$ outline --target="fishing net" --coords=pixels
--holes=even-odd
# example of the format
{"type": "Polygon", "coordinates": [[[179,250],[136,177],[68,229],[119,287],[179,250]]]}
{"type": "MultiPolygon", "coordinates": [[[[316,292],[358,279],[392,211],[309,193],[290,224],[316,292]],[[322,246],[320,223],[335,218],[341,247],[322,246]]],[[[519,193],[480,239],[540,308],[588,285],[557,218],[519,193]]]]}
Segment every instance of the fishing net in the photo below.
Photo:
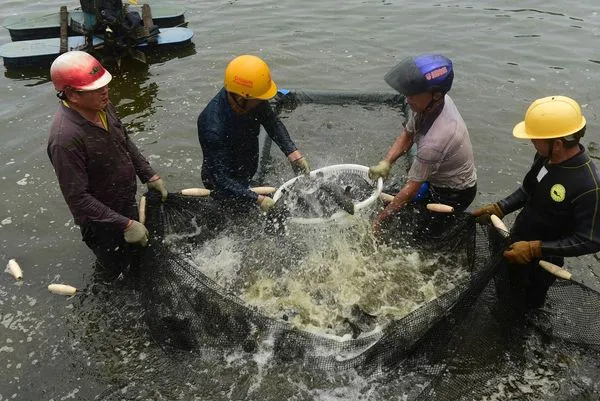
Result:
{"type": "MultiPolygon", "coordinates": [[[[166,347],[189,350],[217,347],[271,355],[275,363],[298,364],[314,370],[339,371],[353,369],[371,378],[395,376],[401,384],[395,388],[411,400],[510,399],[582,399],[598,392],[597,377],[580,377],[573,354],[597,366],[600,349],[600,293],[575,281],[557,281],[550,289],[544,309],[518,314],[498,301],[498,291],[507,267],[501,253],[506,240],[465,213],[440,215],[414,203],[384,227],[380,242],[374,240],[370,227],[371,215],[359,217],[345,226],[326,224],[303,225],[280,232],[269,230],[270,220],[255,208],[241,209],[206,198],[171,193],[164,204],[155,193],[147,193],[147,226],[151,234],[150,245],[143,256],[140,286],[149,328],[154,338],[166,347]]],[[[315,95],[301,94],[279,102],[292,110],[304,101],[314,102],[315,95]]],[[[366,96],[357,103],[386,104],[387,97],[366,96]]],[[[322,96],[325,102],[347,104],[348,98],[322,96]]]]}

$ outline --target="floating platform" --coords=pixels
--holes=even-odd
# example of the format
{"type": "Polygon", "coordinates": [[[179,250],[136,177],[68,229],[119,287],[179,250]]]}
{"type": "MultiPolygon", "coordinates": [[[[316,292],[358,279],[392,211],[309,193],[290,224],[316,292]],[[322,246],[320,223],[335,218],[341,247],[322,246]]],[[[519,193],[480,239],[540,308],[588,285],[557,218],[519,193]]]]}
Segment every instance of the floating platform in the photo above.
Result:
{"type": "MultiPolygon", "coordinates": [[[[12,42],[0,46],[0,57],[3,57],[4,64],[7,68],[14,67],[22,67],[38,65],[45,63],[50,64],[54,59],[60,55],[60,37],[12,42]]],[[[142,50],[159,46],[163,47],[183,45],[188,44],[193,36],[193,31],[187,28],[179,27],[162,28],[157,36],[157,43],[149,44],[145,42],[138,44],[136,47],[142,50]]],[[[85,45],[85,36],[70,36],[68,39],[68,50],[77,50],[84,49],[85,45]]],[[[101,47],[104,41],[99,37],[93,37],[93,44],[94,48],[101,47]]]]}
{"type": "MultiPolygon", "coordinates": [[[[42,39],[56,38],[60,37],[60,11],[52,13],[41,13],[29,14],[26,16],[12,16],[5,19],[2,25],[9,30],[10,36],[12,41],[20,41],[42,39]]],[[[153,23],[160,28],[168,28],[180,26],[185,24],[184,10],[180,8],[161,5],[151,5],[152,11],[153,23]]],[[[74,23],[80,25],[84,25],[85,13],[80,9],[68,10],[68,15],[69,27],[74,23]]],[[[137,11],[141,14],[141,6],[129,6],[130,11],[137,11]]],[[[80,34],[69,28],[68,34],[70,36],[75,36],[80,34]]]]}

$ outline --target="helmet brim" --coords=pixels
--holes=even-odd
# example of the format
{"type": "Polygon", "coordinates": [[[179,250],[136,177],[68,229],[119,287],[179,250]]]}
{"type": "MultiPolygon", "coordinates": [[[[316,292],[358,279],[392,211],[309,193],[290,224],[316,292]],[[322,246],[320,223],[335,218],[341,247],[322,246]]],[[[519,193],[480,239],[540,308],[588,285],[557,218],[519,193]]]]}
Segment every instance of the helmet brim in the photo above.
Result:
{"type": "Polygon", "coordinates": [[[529,139],[530,137],[527,133],[525,127],[525,121],[520,122],[514,126],[513,131],[513,136],[517,138],[524,139],[529,139]]]}
{"type": "Polygon", "coordinates": [[[103,75],[99,78],[93,82],[87,85],[80,87],[76,88],[77,90],[86,91],[90,91],[98,89],[103,87],[107,85],[112,79],[112,75],[105,69],[103,75]]]}
{"type": "Polygon", "coordinates": [[[263,94],[259,96],[255,96],[256,99],[267,100],[271,99],[272,98],[276,95],[278,90],[277,86],[273,80],[271,80],[271,84],[267,91],[263,94]]]}

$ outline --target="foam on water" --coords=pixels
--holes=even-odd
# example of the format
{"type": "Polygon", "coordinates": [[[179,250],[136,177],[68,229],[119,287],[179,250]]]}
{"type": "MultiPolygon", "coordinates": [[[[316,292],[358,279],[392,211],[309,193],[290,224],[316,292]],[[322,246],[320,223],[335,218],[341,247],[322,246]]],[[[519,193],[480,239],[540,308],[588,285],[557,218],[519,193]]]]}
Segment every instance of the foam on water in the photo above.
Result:
{"type": "Polygon", "coordinates": [[[371,332],[391,321],[404,316],[428,301],[451,289],[457,281],[467,276],[458,261],[452,261],[441,255],[421,253],[413,249],[396,248],[377,244],[371,232],[369,218],[354,219],[352,225],[324,225],[316,227],[294,226],[287,241],[260,234],[255,238],[239,237],[234,233],[224,234],[205,243],[191,252],[191,258],[201,271],[228,291],[233,292],[248,304],[254,306],[270,317],[291,322],[297,328],[328,335],[345,336],[352,332],[356,335],[358,326],[361,333],[371,332]]]}

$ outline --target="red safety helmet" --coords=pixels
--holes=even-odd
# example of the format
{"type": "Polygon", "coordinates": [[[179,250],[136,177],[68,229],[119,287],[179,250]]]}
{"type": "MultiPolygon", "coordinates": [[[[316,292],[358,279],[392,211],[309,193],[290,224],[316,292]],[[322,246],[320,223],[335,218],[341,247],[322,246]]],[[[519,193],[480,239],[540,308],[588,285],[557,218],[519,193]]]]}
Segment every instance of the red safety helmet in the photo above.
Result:
{"type": "Polygon", "coordinates": [[[98,60],[88,53],[81,51],[69,51],[56,58],[52,64],[50,70],[51,79],[56,90],[61,92],[68,88],[83,91],[89,91],[101,88],[107,85],[112,80],[112,75],[102,66],[98,60]]]}

